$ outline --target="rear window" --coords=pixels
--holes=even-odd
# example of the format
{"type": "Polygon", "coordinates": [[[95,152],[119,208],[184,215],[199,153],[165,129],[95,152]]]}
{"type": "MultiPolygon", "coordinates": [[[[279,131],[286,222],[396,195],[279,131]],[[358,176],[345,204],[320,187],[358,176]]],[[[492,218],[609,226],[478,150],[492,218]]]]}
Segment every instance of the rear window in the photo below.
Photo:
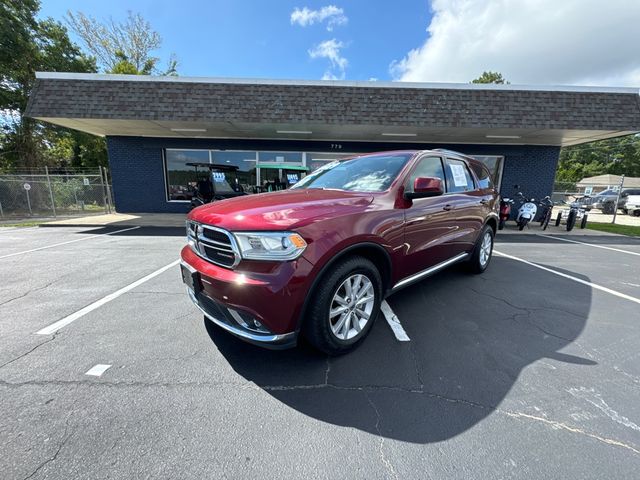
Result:
{"type": "Polygon", "coordinates": [[[481,164],[471,163],[470,165],[476,176],[478,181],[478,188],[483,189],[493,189],[494,187],[489,170],[485,166],[481,164]]]}

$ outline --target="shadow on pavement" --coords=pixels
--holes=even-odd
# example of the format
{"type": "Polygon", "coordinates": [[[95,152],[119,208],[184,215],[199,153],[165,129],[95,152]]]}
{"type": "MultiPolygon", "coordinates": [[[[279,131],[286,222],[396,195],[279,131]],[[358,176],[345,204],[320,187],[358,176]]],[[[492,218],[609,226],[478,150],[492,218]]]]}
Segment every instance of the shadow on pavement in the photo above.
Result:
{"type": "MultiPolygon", "coordinates": [[[[340,426],[356,428],[380,436],[416,443],[437,442],[451,438],[473,427],[492,413],[516,384],[522,369],[541,359],[574,364],[579,368],[595,365],[594,361],[559,352],[577,338],[585,326],[591,306],[591,292],[589,287],[504,258],[493,258],[491,268],[482,276],[471,276],[456,267],[397,293],[388,300],[410,337],[411,342],[398,342],[381,316],[368,337],[358,349],[345,356],[328,358],[304,344],[295,349],[286,351],[269,351],[243,343],[205,320],[205,325],[213,342],[238,374],[261,388],[280,402],[312,418],[340,426]]],[[[553,374],[549,374],[549,383],[544,383],[538,388],[553,389],[553,374]]]]}
{"type": "Polygon", "coordinates": [[[114,237],[121,236],[158,236],[163,237],[174,236],[185,237],[187,229],[183,226],[178,227],[174,226],[144,226],[136,227],[132,225],[113,225],[94,227],[83,225],[64,225],[41,225],[40,228],[50,229],[57,228],[82,228],[85,230],[74,232],[80,235],[90,235],[109,234],[114,237]]]}

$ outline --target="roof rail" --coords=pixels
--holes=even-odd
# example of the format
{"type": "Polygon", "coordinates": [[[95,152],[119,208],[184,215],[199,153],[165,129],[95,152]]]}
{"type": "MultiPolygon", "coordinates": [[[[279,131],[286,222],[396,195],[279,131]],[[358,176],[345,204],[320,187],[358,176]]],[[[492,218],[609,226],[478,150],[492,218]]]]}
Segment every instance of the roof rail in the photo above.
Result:
{"type": "Polygon", "coordinates": [[[460,152],[448,149],[439,148],[432,150],[447,154],[450,154],[463,157],[472,158],[470,155],[467,155],[460,152]]]}

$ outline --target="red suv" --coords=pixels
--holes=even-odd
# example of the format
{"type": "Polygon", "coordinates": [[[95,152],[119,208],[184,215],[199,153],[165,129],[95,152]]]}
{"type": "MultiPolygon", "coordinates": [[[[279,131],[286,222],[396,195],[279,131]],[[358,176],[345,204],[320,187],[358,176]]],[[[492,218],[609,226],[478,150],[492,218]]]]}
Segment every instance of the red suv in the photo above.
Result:
{"type": "Polygon", "coordinates": [[[370,330],[385,296],[457,262],[465,261],[473,272],[482,273],[489,265],[497,223],[497,195],[486,167],[474,159],[446,150],[398,151],[369,154],[330,163],[311,173],[288,190],[219,201],[193,209],[187,220],[187,244],[182,251],[182,274],[191,298],[209,320],[231,333],[251,343],[276,348],[293,347],[300,333],[317,348],[330,354],[344,353],[358,345],[370,330]]]}

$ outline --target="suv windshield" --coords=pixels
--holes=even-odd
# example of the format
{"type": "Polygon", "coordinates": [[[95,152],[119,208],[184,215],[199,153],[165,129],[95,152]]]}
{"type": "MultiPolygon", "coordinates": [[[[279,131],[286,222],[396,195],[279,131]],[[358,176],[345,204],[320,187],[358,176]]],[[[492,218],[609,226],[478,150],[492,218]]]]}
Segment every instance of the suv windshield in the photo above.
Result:
{"type": "Polygon", "coordinates": [[[371,155],[333,162],[318,169],[298,182],[291,188],[298,189],[316,188],[325,189],[333,189],[362,192],[379,192],[387,190],[402,168],[413,155],[412,153],[371,155]]]}

